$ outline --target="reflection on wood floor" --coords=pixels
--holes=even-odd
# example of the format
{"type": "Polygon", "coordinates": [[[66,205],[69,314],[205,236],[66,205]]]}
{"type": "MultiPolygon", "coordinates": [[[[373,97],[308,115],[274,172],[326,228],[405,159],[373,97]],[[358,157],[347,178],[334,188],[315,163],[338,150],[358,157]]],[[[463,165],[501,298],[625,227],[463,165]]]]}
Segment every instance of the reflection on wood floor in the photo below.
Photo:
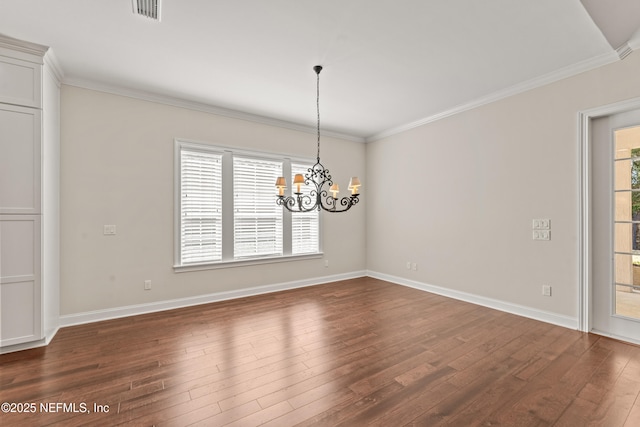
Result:
{"type": "Polygon", "coordinates": [[[0,425],[112,426],[117,425],[290,426],[294,425],[349,426],[401,426],[406,425],[501,426],[640,426],[640,347],[593,335],[583,333],[373,279],[362,278],[289,291],[61,329],[49,347],[0,356],[0,401],[37,405],[33,413],[0,413],[0,425]]]}

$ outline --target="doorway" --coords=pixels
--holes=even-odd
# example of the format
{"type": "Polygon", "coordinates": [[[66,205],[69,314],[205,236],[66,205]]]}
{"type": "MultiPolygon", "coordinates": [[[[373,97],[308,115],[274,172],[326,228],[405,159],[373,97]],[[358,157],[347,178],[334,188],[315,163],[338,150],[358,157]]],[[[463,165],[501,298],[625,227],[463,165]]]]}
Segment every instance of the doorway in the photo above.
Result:
{"type": "Polygon", "coordinates": [[[640,343],[640,109],[591,118],[590,123],[590,167],[588,180],[590,184],[589,205],[590,214],[587,234],[590,245],[590,256],[589,263],[591,270],[589,293],[589,323],[587,331],[609,336],[631,342],[640,343]]]}

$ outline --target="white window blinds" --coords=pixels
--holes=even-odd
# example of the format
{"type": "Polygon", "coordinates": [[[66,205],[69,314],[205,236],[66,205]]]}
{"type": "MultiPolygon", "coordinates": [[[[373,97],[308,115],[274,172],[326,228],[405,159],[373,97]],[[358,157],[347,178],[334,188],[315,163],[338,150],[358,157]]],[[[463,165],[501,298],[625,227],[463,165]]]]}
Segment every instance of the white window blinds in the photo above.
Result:
{"type": "Polygon", "coordinates": [[[269,160],[238,156],[233,156],[234,224],[234,258],[241,258],[275,256],[283,255],[283,218],[282,207],[276,205],[274,184],[278,176],[282,176],[282,161],[269,160]]]}
{"type": "MultiPolygon", "coordinates": [[[[292,254],[297,255],[295,254],[315,253],[319,251],[319,212],[316,210],[305,213],[292,213],[292,254]]],[[[306,175],[311,165],[291,163],[291,179],[289,182],[293,183],[294,175],[299,174],[306,175]]],[[[304,196],[309,196],[312,189],[316,187],[312,185],[305,185],[300,188],[304,196]]]]}
{"type": "Polygon", "coordinates": [[[199,263],[222,260],[222,155],[214,153],[187,149],[182,146],[181,153],[180,181],[181,215],[180,231],[181,237],[180,256],[182,264],[199,263]]]}
{"type": "MultiPolygon", "coordinates": [[[[277,191],[275,185],[277,177],[286,175],[291,186],[296,173],[306,174],[311,166],[311,160],[293,160],[282,154],[243,150],[228,147],[175,139],[175,170],[174,263],[175,271],[188,271],[205,268],[223,268],[229,265],[239,265],[268,262],[275,258],[314,258],[320,256],[320,214],[316,211],[294,215],[276,203],[277,191]]],[[[302,191],[308,195],[311,190],[302,185],[302,191]]]]}

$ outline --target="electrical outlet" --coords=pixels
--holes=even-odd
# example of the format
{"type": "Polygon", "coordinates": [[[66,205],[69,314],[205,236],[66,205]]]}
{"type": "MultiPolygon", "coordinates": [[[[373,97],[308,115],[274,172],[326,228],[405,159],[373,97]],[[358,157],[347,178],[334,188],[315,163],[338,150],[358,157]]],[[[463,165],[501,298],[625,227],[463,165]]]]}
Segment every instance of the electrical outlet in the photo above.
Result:
{"type": "Polygon", "coordinates": [[[417,263],[412,263],[412,269],[413,271],[417,271],[417,263]]]}
{"type": "Polygon", "coordinates": [[[329,267],[329,260],[325,260],[324,267],[327,268],[329,267]]]}
{"type": "Polygon", "coordinates": [[[550,230],[550,219],[533,219],[532,222],[532,228],[535,230],[550,230]]]}
{"type": "Polygon", "coordinates": [[[550,240],[550,230],[533,230],[533,234],[532,236],[533,240],[550,240]]]}
{"type": "Polygon", "coordinates": [[[145,280],[144,283],[144,289],[147,290],[151,290],[151,280],[145,280]]]}
{"type": "Polygon", "coordinates": [[[411,263],[412,262],[408,261],[406,263],[406,269],[409,270],[411,269],[411,263]]]}
{"type": "Polygon", "coordinates": [[[542,288],[542,295],[545,296],[551,296],[551,286],[547,285],[543,285],[542,288]]]}

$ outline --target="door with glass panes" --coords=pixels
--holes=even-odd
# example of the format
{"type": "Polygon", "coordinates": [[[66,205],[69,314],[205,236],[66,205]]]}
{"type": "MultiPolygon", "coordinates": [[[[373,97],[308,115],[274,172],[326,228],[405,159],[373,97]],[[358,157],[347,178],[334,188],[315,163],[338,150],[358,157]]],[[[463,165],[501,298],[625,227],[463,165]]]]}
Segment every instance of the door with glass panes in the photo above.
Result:
{"type": "Polygon", "coordinates": [[[634,342],[640,342],[640,111],[634,111],[593,120],[592,175],[592,249],[593,257],[592,328],[594,332],[612,336],[634,342]]]}

